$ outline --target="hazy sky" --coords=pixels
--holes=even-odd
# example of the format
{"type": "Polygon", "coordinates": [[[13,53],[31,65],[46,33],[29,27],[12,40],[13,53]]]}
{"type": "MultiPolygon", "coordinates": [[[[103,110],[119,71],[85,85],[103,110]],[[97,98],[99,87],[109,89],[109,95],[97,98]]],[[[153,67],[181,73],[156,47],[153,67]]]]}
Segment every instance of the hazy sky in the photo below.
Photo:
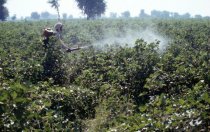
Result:
{"type": "MultiPolygon", "coordinates": [[[[150,14],[151,10],[155,10],[154,9],[162,11],[165,10],[172,12],[177,12],[181,14],[187,13],[188,11],[191,15],[195,16],[193,15],[199,14],[203,16],[210,16],[210,0],[105,0],[107,4],[106,14],[104,15],[109,16],[110,12],[115,12],[119,14],[120,16],[122,12],[129,10],[131,14],[131,16],[138,16],[138,13],[139,15],[141,9],[145,9],[146,13],[150,14]]],[[[36,11],[40,13],[44,11],[47,11],[53,14],[56,14],[56,11],[50,7],[50,5],[46,2],[49,0],[7,0],[7,2],[6,6],[9,10],[10,14],[11,17],[15,14],[16,14],[18,18],[27,16],[30,16],[31,12],[36,11]]],[[[68,15],[72,14],[75,18],[76,17],[84,16],[81,12],[77,7],[77,5],[74,0],[60,0],[60,13],[67,13],[68,15]]]]}

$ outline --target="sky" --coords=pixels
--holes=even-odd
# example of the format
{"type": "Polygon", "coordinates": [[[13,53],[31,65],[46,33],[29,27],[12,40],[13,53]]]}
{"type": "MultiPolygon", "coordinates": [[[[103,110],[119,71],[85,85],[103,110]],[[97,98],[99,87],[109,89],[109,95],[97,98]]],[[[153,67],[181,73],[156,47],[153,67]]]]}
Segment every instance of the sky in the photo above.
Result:
{"type": "MultiPolygon", "coordinates": [[[[138,16],[140,12],[141,9],[144,9],[147,14],[150,14],[151,11],[154,10],[164,11],[165,10],[172,12],[177,12],[180,14],[190,13],[193,16],[198,14],[204,16],[210,16],[210,9],[209,5],[210,1],[208,0],[105,0],[105,1],[107,5],[105,15],[108,16],[110,15],[110,12],[114,12],[118,14],[119,17],[123,11],[130,11],[132,17],[138,16]]],[[[46,11],[50,12],[52,14],[56,14],[56,10],[50,7],[50,4],[47,3],[48,0],[7,0],[7,3],[4,5],[8,8],[9,12],[9,15],[12,16],[16,13],[17,18],[23,17],[30,16],[31,12],[35,11],[39,13],[46,11]]],[[[60,9],[60,14],[67,13],[68,15],[72,15],[77,18],[80,17],[84,17],[84,16],[81,11],[77,7],[77,3],[73,0],[60,0],[60,4],[59,11],[60,9]]]]}

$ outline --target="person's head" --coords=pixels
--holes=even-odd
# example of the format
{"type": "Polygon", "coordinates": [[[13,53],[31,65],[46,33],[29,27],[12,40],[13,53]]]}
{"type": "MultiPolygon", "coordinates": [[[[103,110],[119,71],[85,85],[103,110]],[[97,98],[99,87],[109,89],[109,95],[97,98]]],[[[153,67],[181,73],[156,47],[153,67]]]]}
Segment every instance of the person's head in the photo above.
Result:
{"type": "Polygon", "coordinates": [[[63,28],[63,24],[59,22],[57,23],[56,23],[54,27],[56,32],[61,33],[63,28]]]}

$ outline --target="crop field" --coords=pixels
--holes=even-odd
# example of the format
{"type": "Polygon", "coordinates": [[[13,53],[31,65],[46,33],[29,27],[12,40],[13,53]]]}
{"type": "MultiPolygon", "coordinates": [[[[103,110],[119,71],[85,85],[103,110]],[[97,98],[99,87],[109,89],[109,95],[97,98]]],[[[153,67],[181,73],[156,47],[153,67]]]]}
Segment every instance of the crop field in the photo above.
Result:
{"type": "Polygon", "coordinates": [[[126,19],[72,20],[61,20],[64,26],[62,36],[63,40],[68,47],[80,47],[80,50],[68,53],[62,49],[60,41],[54,36],[50,37],[48,46],[43,44],[42,30],[46,27],[53,27],[56,21],[52,20],[5,22],[0,22],[0,131],[40,131],[101,132],[129,132],[152,131],[210,131],[210,19],[147,19],[131,18],[126,19]]]}

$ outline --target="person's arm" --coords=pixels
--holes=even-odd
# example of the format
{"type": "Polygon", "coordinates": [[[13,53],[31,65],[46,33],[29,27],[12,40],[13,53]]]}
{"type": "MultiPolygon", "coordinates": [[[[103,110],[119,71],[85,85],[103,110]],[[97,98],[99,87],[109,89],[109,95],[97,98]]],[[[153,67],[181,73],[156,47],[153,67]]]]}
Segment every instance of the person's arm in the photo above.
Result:
{"type": "Polygon", "coordinates": [[[66,52],[70,52],[75,51],[81,49],[79,47],[77,48],[68,48],[66,51],[66,52]]]}

